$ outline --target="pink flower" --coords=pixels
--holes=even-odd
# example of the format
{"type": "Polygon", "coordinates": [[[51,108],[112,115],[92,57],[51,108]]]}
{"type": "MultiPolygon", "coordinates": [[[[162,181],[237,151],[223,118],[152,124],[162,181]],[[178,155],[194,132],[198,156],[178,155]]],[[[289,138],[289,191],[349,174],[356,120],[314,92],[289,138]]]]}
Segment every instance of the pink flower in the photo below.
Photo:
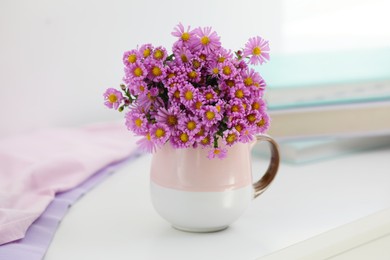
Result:
{"type": "Polygon", "coordinates": [[[214,148],[210,150],[208,154],[208,158],[211,159],[216,158],[216,157],[220,159],[223,159],[227,157],[227,149],[219,148],[214,148]]]}
{"type": "Polygon", "coordinates": [[[270,59],[269,52],[270,50],[268,41],[267,41],[262,38],[258,36],[249,39],[245,46],[244,52],[244,56],[249,57],[249,63],[255,65],[264,63],[265,61],[270,59]]]}
{"type": "Polygon", "coordinates": [[[147,75],[147,71],[145,67],[140,61],[136,61],[136,62],[129,65],[130,66],[125,68],[126,78],[126,83],[133,84],[138,81],[140,81],[144,80],[147,75]]]}
{"type": "Polygon", "coordinates": [[[222,119],[221,115],[217,109],[216,107],[210,105],[204,106],[203,110],[202,119],[202,120],[207,127],[211,127],[215,124],[216,124],[222,119]]]}
{"type": "Polygon", "coordinates": [[[148,122],[146,117],[144,113],[139,112],[135,110],[132,110],[126,114],[125,119],[125,123],[128,129],[128,130],[132,131],[137,134],[142,135],[146,134],[148,131],[148,122]]]}
{"type": "Polygon", "coordinates": [[[178,125],[179,117],[180,119],[183,115],[180,112],[180,111],[179,107],[175,106],[171,106],[168,110],[164,108],[159,108],[157,112],[156,118],[157,122],[162,123],[166,125],[170,128],[172,129],[176,127],[178,125]]]}
{"type": "Polygon", "coordinates": [[[154,47],[150,44],[145,44],[141,46],[139,52],[141,57],[143,57],[145,59],[150,58],[152,55],[154,47]]]}
{"type": "Polygon", "coordinates": [[[166,76],[166,70],[164,67],[162,62],[153,61],[149,63],[147,67],[148,67],[148,78],[155,82],[158,82],[163,80],[166,76]]]}
{"type": "Polygon", "coordinates": [[[182,117],[179,121],[179,128],[190,135],[194,136],[195,135],[199,132],[201,128],[201,124],[199,118],[195,116],[190,116],[186,117],[182,117]]]}
{"type": "Polygon", "coordinates": [[[192,43],[191,45],[195,51],[204,50],[207,54],[211,54],[219,49],[221,45],[220,40],[220,38],[214,30],[213,32],[211,27],[207,27],[203,28],[200,27],[194,30],[195,34],[198,37],[194,37],[191,42],[192,43]]]}
{"type": "Polygon", "coordinates": [[[193,135],[191,135],[186,132],[181,130],[177,130],[176,132],[171,135],[170,141],[174,148],[188,148],[192,146],[193,145],[195,141],[193,135]]]}
{"type": "Polygon", "coordinates": [[[264,112],[259,115],[261,115],[260,120],[257,121],[255,125],[257,129],[256,128],[256,132],[265,133],[268,129],[270,125],[270,119],[267,113],[264,112]]]}
{"type": "Polygon", "coordinates": [[[187,30],[185,30],[184,26],[180,23],[174,28],[174,30],[171,34],[174,36],[179,38],[179,41],[184,42],[189,42],[192,38],[194,34],[194,32],[190,30],[190,26],[187,27],[187,30]]]}
{"type": "Polygon", "coordinates": [[[105,103],[104,103],[107,107],[113,109],[111,108],[117,109],[123,100],[124,99],[121,92],[113,88],[108,88],[103,95],[105,100],[105,103]]]}
{"type": "Polygon", "coordinates": [[[161,62],[165,60],[167,56],[167,52],[165,48],[161,46],[155,48],[152,55],[153,59],[158,60],[156,61],[161,61],[161,62]]]}
{"type": "Polygon", "coordinates": [[[191,107],[194,103],[197,95],[199,95],[199,90],[195,88],[190,84],[187,84],[181,89],[180,94],[180,99],[181,103],[185,105],[187,107],[191,107]]]}
{"type": "Polygon", "coordinates": [[[135,50],[127,51],[123,54],[123,62],[126,66],[130,66],[130,64],[132,64],[141,59],[140,55],[139,54],[138,50],[134,49],[135,50]]]}
{"type": "Polygon", "coordinates": [[[226,145],[231,146],[239,141],[239,138],[240,134],[237,130],[233,128],[234,129],[224,131],[223,136],[223,140],[226,145]]]}
{"type": "Polygon", "coordinates": [[[170,131],[168,127],[165,124],[159,123],[151,125],[150,134],[152,138],[153,141],[158,145],[162,145],[166,143],[170,136],[170,131]]]}

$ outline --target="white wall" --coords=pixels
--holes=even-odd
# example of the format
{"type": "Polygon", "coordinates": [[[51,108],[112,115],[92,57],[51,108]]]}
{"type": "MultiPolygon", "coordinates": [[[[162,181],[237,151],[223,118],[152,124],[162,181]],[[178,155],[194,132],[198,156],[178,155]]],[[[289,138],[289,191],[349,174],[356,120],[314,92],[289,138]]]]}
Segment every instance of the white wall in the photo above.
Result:
{"type": "Polygon", "coordinates": [[[260,35],[270,40],[272,49],[276,52],[280,50],[281,20],[281,1],[251,0],[232,1],[224,0],[213,1],[209,0],[186,1],[174,0],[169,1],[115,0],[100,1],[84,0],[0,0],[0,138],[16,133],[27,132],[41,127],[78,125],[91,122],[120,118],[124,115],[106,109],[102,104],[102,94],[106,87],[117,86],[121,83],[122,73],[122,52],[135,48],[137,44],[150,43],[170,47],[174,40],[170,34],[174,26],[180,21],[184,24],[195,26],[212,26],[218,32],[225,47],[235,49],[242,47],[249,37],[260,35]]]}

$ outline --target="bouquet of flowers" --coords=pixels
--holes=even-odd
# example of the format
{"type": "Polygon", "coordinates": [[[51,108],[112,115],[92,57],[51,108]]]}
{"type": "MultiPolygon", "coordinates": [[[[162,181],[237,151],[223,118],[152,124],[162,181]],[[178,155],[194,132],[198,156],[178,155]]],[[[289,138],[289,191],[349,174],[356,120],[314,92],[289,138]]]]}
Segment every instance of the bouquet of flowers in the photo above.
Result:
{"type": "Polygon", "coordinates": [[[155,47],[150,44],[145,44],[136,49],[124,52],[123,59],[125,75],[119,89],[110,88],[104,93],[105,105],[110,108],[122,111],[127,107],[128,111],[125,116],[127,128],[143,138],[137,142],[144,150],[151,152],[168,142],[175,148],[202,147],[209,148],[208,158],[225,158],[227,151],[226,146],[231,146],[238,142],[246,143],[252,140],[255,134],[263,133],[268,129],[270,120],[266,111],[266,105],[262,98],[266,84],[262,77],[250,65],[261,64],[269,59],[269,42],[258,36],[250,38],[243,49],[233,52],[222,47],[219,36],[209,27],[192,29],[184,27],[180,22],[171,34],[179,39],[174,43],[170,56],[164,47],[155,47]]]}

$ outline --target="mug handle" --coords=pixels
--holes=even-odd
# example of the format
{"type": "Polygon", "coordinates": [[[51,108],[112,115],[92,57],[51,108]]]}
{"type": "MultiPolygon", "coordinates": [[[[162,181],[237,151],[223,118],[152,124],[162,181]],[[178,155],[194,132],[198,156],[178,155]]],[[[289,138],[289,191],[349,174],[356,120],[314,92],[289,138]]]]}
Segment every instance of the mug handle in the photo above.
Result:
{"type": "Polygon", "coordinates": [[[260,180],[259,180],[253,184],[254,192],[254,198],[255,198],[262,194],[270,184],[271,184],[275,177],[278,171],[280,160],[279,148],[275,140],[271,137],[267,135],[257,135],[256,138],[256,144],[259,142],[264,141],[268,142],[270,146],[271,154],[270,162],[267,170],[260,180]]]}

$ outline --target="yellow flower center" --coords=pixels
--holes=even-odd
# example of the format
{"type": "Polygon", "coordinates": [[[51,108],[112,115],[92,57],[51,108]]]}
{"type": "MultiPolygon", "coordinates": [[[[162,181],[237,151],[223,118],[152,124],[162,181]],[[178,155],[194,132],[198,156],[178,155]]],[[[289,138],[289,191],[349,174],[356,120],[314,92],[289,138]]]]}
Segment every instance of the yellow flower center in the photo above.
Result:
{"type": "Polygon", "coordinates": [[[151,52],[152,51],[148,48],[144,50],[143,53],[144,58],[146,58],[150,56],[151,52]]]}
{"type": "Polygon", "coordinates": [[[147,133],[146,136],[147,140],[150,141],[151,141],[151,138],[150,133],[147,133]]]}
{"type": "Polygon", "coordinates": [[[239,106],[237,105],[233,105],[231,108],[231,112],[238,112],[239,110],[239,106]]]}
{"type": "Polygon", "coordinates": [[[162,50],[158,49],[156,50],[155,50],[154,54],[154,58],[158,60],[161,60],[163,58],[164,54],[162,50]]]}
{"type": "Polygon", "coordinates": [[[177,117],[173,115],[169,115],[167,118],[167,121],[170,126],[173,126],[177,124],[177,117]]]}
{"type": "Polygon", "coordinates": [[[200,54],[199,57],[201,60],[205,61],[207,58],[208,57],[204,54],[200,54]]]}
{"type": "Polygon", "coordinates": [[[140,84],[139,89],[141,92],[144,92],[145,88],[142,84],[141,86],[140,84]]]}
{"type": "Polygon", "coordinates": [[[236,90],[235,95],[237,98],[243,98],[244,97],[244,93],[241,89],[237,89],[239,90],[236,90]]]}
{"type": "Polygon", "coordinates": [[[244,79],[244,82],[245,86],[249,86],[253,85],[253,79],[250,77],[248,77],[244,79]]]}
{"type": "Polygon", "coordinates": [[[209,92],[208,93],[207,92],[205,96],[206,100],[209,100],[213,98],[213,94],[209,92]]]}
{"type": "Polygon", "coordinates": [[[200,66],[201,65],[199,61],[198,60],[194,60],[193,63],[193,67],[196,69],[198,69],[200,66]]]}
{"type": "Polygon", "coordinates": [[[188,140],[188,135],[186,133],[182,133],[180,136],[180,140],[184,143],[186,143],[188,140]]]}
{"type": "Polygon", "coordinates": [[[141,68],[140,67],[136,67],[138,68],[135,68],[133,72],[136,77],[139,77],[143,75],[143,72],[141,68]]]}
{"type": "Polygon", "coordinates": [[[196,123],[193,121],[189,121],[187,124],[187,128],[190,130],[194,130],[196,127],[196,123]]]}
{"type": "Polygon", "coordinates": [[[235,86],[235,82],[232,80],[226,80],[225,83],[230,87],[231,87],[235,86]]]}
{"type": "Polygon", "coordinates": [[[242,106],[243,104],[244,111],[247,107],[247,104],[243,103],[242,106]]]}
{"type": "Polygon", "coordinates": [[[188,32],[184,32],[181,37],[182,40],[184,41],[188,41],[190,38],[190,34],[188,32]]]}
{"type": "Polygon", "coordinates": [[[216,67],[212,69],[212,73],[214,74],[218,74],[219,73],[219,69],[216,67]]]}
{"type": "Polygon", "coordinates": [[[256,116],[253,114],[249,114],[247,117],[248,121],[252,123],[256,120],[256,116]]]}
{"type": "Polygon", "coordinates": [[[209,137],[205,137],[205,138],[201,140],[201,143],[205,145],[207,145],[209,142],[210,141],[209,137]]]}
{"type": "Polygon", "coordinates": [[[174,73],[170,73],[169,75],[168,73],[168,78],[172,78],[176,76],[174,73]]]}
{"type": "Polygon", "coordinates": [[[217,61],[218,63],[222,63],[227,59],[225,57],[221,56],[222,57],[218,57],[217,61]]]}
{"type": "Polygon", "coordinates": [[[165,136],[165,131],[163,129],[159,128],[157,130],[156,128],[155,135],[157,138],[161,138],[161,137],[165,136]]]}
{"type": "Polygon", "coordinates": [[[186,91],[184,96],[186,100],[192,100],[193,99],[193,95],[192,91],[188,90],[186,91]]]}
{"type": "Polygon", "coordinates": [[[218,153],[219,155],[221,151],[219,149],[215,149],[214,152],[214,154],[218,155],[218,153]]]}
{"type": "Polygon", "coordinates": [[[137,127],[141,127],[143,121],[139,118],[137,118],[134,122],[137,127]]]}
{"type": "Polygon", "coordinates": [[[200,110],[199,109],[201,108],[202,104],[202,102],[201,101],[197,101],[195,105],[196,109],[200,110]]]}
{"type": "Polygon", "coordinates": [[[128,62],[131,63],[135,63],[137,59],[136,55],[134,54],[130,54],[128,57],[128,62]]]}
{"type": "Polygon", "coordinates": [[[180,94],[179,90],[176,90],[174,93],[174,97],[178,99],[180,98],[180,94]]]}
{"type": "Polygon", "coordinates": [[[215,118],[215,113],[211,111],[207,111],[206,114],[206,118],[209,120],[211,120],[215,118]]]}
{"type": "Polygon", "coordinates": [[[231,143],[229,144],[233,143],[236,139],[236,136],[233,132],[232,134],[228,134],[226,138],[227,143],[231,143]]]}
{"type": "Polygon", "coordinates": [[[260,127],[264,126],[266,122],[265,121],[263,117],[262,119],[256,124],[260,127]]]}
{"type": "Polygon", "coordinates": [[[231,73],[231,68],[228,66],[224,66],[223,69],[223,74],[228,75],[232,74],[231,73]]]}
{"type": "Polygon", "coordinates": [[[108,101],[111,103],[115,103],[117,100],[118,99],[116,95],[114,94],[110,94],[108,97],[108,101]]]}
{"type": "Polygon", "coordinates": [[[185,54],[181,54],[181,57],[180,55],[182,62],[186,63],[187,61],[188,63],[188,58],[185,54]]]}
{"type": "Polygon", "coordinates": [[[254,102],[252,105],[252,109],[254,110],[258,110],[260,107],[260,103],[258,102],[254,102]]]}
{"type": "Polygon", "coordinates": [[[158,76],[162,75],[162,71],[161,70],[158,66],[154,66],[152,70],[152,74],[155,76],[158,76]]]}
{"type": "Polygon", "coordinates": [[[235,128],[239,133],[242,131],[242,126],[240,125],[236,125],[235,128]]]}
{"type": "Polygon", "coordinates": [[[261,49],[257,46],[253,49],[252,54],[256,56],[257,56],[261,54],[261,49]]]}
{"type": "Polygon", "coordinates": [[[221,106],[219,105],[217,105],[215,106],[218,112],[222,111],[221,110],[221,106]]]}
{"type": "Polygon", "coordinates": [[[197,73],[194,71],[192,71],[188,73],[188,77],[192,79],[195,79],[197,77],[197,73]]]}
{"type": "Polygon", "coordinates": [[[203,45],[207,45],[211,42],[210,41],[209,37],[205,36],[203,36],[200,40],[201,44],[203,45]]]}

